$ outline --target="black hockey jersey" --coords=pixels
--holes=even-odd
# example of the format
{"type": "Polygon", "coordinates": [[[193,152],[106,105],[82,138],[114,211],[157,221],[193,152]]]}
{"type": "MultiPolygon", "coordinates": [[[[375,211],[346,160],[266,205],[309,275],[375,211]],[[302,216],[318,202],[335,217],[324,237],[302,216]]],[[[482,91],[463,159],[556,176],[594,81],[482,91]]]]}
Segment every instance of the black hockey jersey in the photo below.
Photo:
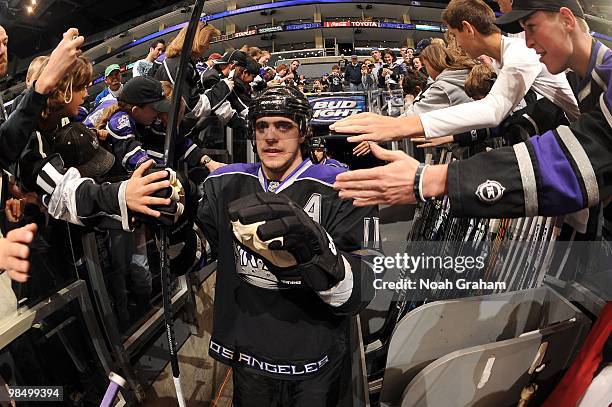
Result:
{"type": "Polygon", "coordinates": [[[250,368],[257,373],[283,379],[295,379],[314,375],[338,361],[346,351],[349,318],[366,306],[373,297],[373,271],[354,252],[362,249],[364,242],[375,235],[369,233],[368,228],[376,223],[377,211],[374,207],[355,208],[350,201],[342,201],[332,187],[337,175],[346,169],[323,165],[314,165],[310,160],[306,160],[281,183],[267,181],[259,164],[235,164],[226,166],[211,174],[205,181],[205,196],[197,213],[211,247],[218,260],[212,337],[209,346],[209,354],[223,363],[250,368]],[[301,284],[299,266],[282,274],[272,273],[265,265],[262,259],[238,244],[234,238],[227,208],[230,202],[262,190],[286,195],[303,208],[308,215],[324,227],[352,270],[353,286],[350,298],[340,306],[335,307],[323,301],[319,294],[301,284]]]}

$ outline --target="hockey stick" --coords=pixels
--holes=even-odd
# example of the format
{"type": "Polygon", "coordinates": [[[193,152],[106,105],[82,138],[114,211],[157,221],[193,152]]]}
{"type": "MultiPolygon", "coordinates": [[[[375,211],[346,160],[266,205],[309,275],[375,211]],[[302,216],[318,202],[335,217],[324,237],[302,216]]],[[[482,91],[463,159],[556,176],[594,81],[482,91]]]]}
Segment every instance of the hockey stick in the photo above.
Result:
{"type": "Polygon", "coordinates": [[[561,226],[557,226],[558,219],[553,217],[552,224],[552,230],[550,240],[542,263],[541,270],[536,283],[536,287],[541,286],[550,268],[555,250],[557,240],[561,232],[561,226]]]}
{"type": "MultiPolygon", "coordinates": [[[[177,135],[185,74],[185,69],[191,56],[192,46],[205,0],[196,0],[186,33],[184,44],[180,54],[179,67],[173,91],[171,114],[169,116],[164,146],[164,156],[163,163],[164,167],[172,166],[174,162],[174,141],[177,135]]],[[[163,309],[164,307],[164,318],[172,371],[178,404],[181,407],[185,407],[185,401],[180,382],[180,374],[173,322],[173,314],[171,298],[171,276],[168,251],[169,241],[169,229],[163,225],[160,229],[160,261],[163,309]]]]}
{"type": "Polygon", "coordinates": [[[118,393],[120,388],[125,388],[127,382],[122,377],[118,375],[113,372],[111,372],[109,376],[110,383],[102,400],[100,407],[111,407],[118,393]]]}
{"type": "Polygon", "coordinates": [[[534,231],[530,238],[531,240],[527,242],[529,248],[526,262],[517,284],[516,289],[519,290],[530,287],[524,285],[528,284],[531,279],[531,270],[535,270],[535,264],[537,260],[537,255],[539,251],[540,239],[541,230],[547,219],[542,216],[538,216],[536,219],[536,223],[534,231]]]}
{"type": "Polygon", "coordinates": [[[538,287],[539,282],[543,280],[543,276],[545,273],[544,265],[545,259],[545,255],[549,242],[554,239],[554,235],[553,226],[555,222],[555,218],[550,217],[546,219],[546,223],[542,235],[542,243],[539,247],[536,264],[534,264],[533,273],[530,273],[530,280],[528,284],[528,288],[533,288],[538,287]]]}
{"type": "Polygon", "coordinates": [[[517,274],[521,272],[520,266],[521,266],[526,253],[528,251],[527,247],[531,241],[537,222],[537,217],[529,218],[529,226],[526,230],[526,233],[521,240],[519,247],[519,250],[515,253],[520,257],[514,259],[519,261],[516,263],[512,262],[510,266],[510,275],[511,279],[507,286],[506,286],[509,291],[513,291],[514,283],[517,277],[517,274]]]}

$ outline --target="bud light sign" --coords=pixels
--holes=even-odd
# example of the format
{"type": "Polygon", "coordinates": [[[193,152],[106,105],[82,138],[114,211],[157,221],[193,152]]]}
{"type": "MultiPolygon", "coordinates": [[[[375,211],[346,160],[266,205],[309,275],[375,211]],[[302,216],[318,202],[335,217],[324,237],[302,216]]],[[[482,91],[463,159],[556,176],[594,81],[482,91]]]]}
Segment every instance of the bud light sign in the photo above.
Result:
{"type": "Polygon", "coordinates": [[[313,118],[311,122],[312,125],[328,125],[348,116],[366,111],[366,106],[365,95],[348,95],[346,96],[316,97],[308,97],[309,101],[313,109],[313,118]]]}

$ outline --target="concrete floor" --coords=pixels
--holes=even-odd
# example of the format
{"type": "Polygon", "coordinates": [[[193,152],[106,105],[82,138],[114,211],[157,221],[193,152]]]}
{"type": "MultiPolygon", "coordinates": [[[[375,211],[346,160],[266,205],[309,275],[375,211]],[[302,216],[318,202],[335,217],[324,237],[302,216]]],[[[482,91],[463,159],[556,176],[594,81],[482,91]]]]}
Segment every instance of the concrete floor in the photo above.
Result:
{"type": "MultiPolygon", "coordinates": [[[[179,359],[182,387],[188,407],[203,406],[231,407],[232,386],[231,373],[228,378],[229,368],[209,357],[207,352],[212,326],[212,310],[214,294],[215,274],[210,277],[206,280],[196,296],[196,303],[198,318],[199,332],[195,335],[191,335],[179,351],[179,359]],[[214,402],[226,377],[227,381],[216,404],[214,402]]],[[[147,398],[142,405],[149,407],[168,407],[177,405],[174,386],[170,364],[164,370],[147,393],[147,398]]]]}

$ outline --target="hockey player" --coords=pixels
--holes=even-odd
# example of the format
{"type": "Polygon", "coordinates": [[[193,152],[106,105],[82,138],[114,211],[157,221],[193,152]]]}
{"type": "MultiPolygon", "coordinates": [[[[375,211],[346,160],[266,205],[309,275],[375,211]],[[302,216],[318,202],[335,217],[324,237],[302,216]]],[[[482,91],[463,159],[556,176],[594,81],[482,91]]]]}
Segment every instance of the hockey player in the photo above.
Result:
{"type": "Polygon", "coordinates": [[[329,156],[325,139],[318,137],[312,139],[310,143],[311,155],[311,161],[316,164],[323,164],[346,169],[350,168],[345,164],[340,162],[334,159],[329,156]]]}
{"type": "Polygon", "coordinates": [[[331,187],[335,178],[343,169],[311,163],[307,156],[308,121],[312,115],[312,109],[303,94],[290,87],[269,88],[251,102],[248,115],[249,133],[261,162],[252,164],[232,164],[213,172],[204,182],[205,194],[197,214],[213,253],[218,259],[213,329],[209,350],[211,357],[232,366],[234,385],[233,406],[337,406],[339,402],[341,366],[347,355],[349,317],[360,311],[373,298],[372,271],[352,252],[361,249],[364,239],[364,224],[377,215],[375,208],[356,208],[348,201],[341,201],[331,187]]]}

